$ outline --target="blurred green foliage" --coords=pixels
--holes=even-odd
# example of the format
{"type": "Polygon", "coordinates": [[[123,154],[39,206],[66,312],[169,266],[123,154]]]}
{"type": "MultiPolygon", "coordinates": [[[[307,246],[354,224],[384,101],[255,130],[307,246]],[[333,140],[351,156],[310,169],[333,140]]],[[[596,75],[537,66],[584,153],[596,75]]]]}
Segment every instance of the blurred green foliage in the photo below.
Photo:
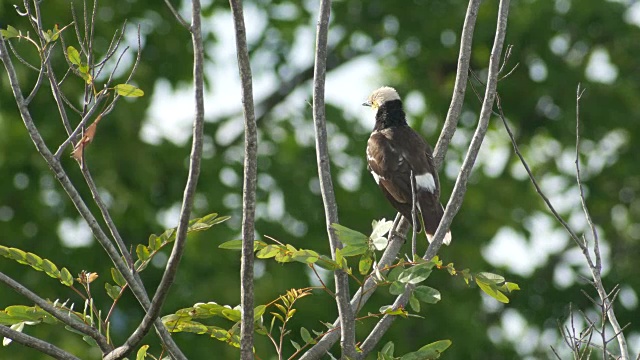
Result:
{"type": "MultiPolygon", "coordinates": [[[[639,21],[631,22],[639,6],[600,0],[513,0],[506,41],[515,46],[508,67],[519,63],[519,68],[499,85],[503,106],[528,161],[561,211],[582,232],[573,168],[575,132],[575,93],[578,82],[587,89],[582,102],[582,158],[591,213],[606,247],[606,285],[622,284],[628,295],[624,306],[616,305],[621,325],[637,316],[637,259],[640,254],[640,178],[635,150],[640,134],[639,21]]],[[[401,355],[443,338],[453,341],[446,355],[452,359],[506,359],[549,356],[549,349],[540,334],[557,334],[556,320],[565,318],[569,301],[586,310],[591,306],[579,289],[592,290],[581,280],[559,282],[578,273],[581,266],[565,251],[573,247],[565,234],[549,238],[560,247],[547,253],[533,239],[541,234],[547,212],[515,158],[501,123],[493,120],[462,208],[452,225],[453,245],[441,250],[441,259],[460,267],[498,272],[521,286],[509,305],[500,305],[443,272],[431,275],[428,284],[442,293],[442,302],[422,307],[422,319],[399,319],[384,338],[395,342],[395,352],[401,355]],[[521,271],[497,262],[486,251],[493,237],[505,227],[532,249],[528,270],[521,271]],[[528,325],[516,339],[502,327],[516,313],[528,325]]],[[[95,139],[84,155],[99,187],[107,195],[113,218],[131,249],[167,227],[161,215],[181,201],[190,146],[162,139],[152,144],[140,138],[158,82],[165,81],[173,90],[189,86],[192,70],[190,37],[162,3],[147,1],[100,2],[96,18],[96,51],[103,55],[115,31],[128,19],[125,42],[132,47],[121,66],[131,66],[136,43],[135,28],[141,24],[142,59],[133,81],[146,96],[123,102],[102,122],[95,139]]],[[[412,125],[434,144],[447,111],[454,82],[460,33],[467,3],[463,0],[398,2],[375,0],[335,1],[332,8],[331,61],[338,68],[363,53],[378,62],[382,70],[374,83],[391,85],[425,105],[408,112],[412,125]]],[[[64,246],[58,233],[62,220],[78,220],[78,215],[27,136],[3,70],[0,80],[0,244],[39,254],[75,275],[84,270],[97,273],[107,282],[111,265],[97,243],[74,248],[64,246]]],[[[236,113],[207,108],[207,144],[194,216],[215,212],[233,218],[212,230],[191,236],[176,279],[163,311],[169,314],[198,302],[239,304],[239,255],[217,247],[222,242],[239,238],[241,209],[242,140],[232,128],[241,122],[238,91],[236,113]]],[[[305,103],[276,92],[276,102],[286,101],[260,118],[257,232],[301,248],[328,254],[325,223],[317,182],[310,109],[305,103]]],[[[395,215],[365,170],[364,150],[370,129],[352,116],[353,110],[329,103],[327,113],[340,222],[353,229],[368,231],[371,220],[395,215]]],[[[303,34],[314,30],[317,3],[257,0],[245,2],[249,26],[264,26],[249,42],[256,76],[268,74],[274,84],[284,83],[310,66],[291,63],[302,47],[312,52],[313,42],[303,34]]],[[[303,288],[312,284],[304,264],[256,261],[256,303],[265,304],[292,288],[303,288]]],[[[447,200],[481,106],[469,87],[459,132],[447,156],[441,178],[443,202],[447,200]]],[[[82,302],[57,281],[6,259],[0,259],[0,270],[46,298],[82,302]]],[[[485,73],[494,33],[497,0],[483,2],[477,21],[471,65],[481,76],[485,73]]],[[[29,108],[50,149],[55,149],[66,138],[46,83],[29,108]]],[[[300,302],[290,328],[322,329],[321,321],[333,321],[337,313],[332,299],[321,291],[300,302]]],[[[212,50],[233,28],[220,30],[216,22],[230,11],[226,2],[205,2],[207,65],[214,68],[230,60],[212,50]]],[[[188,334],[174,334],[188,358],[237,358],[239,351],[215,340],[188,334]]],[[[77,337],[47,325],[28,328],[27,333],[47,340],[85,359],[100,358],[77,337]]],[[[112,332],[115,342],[122,342],[143,316],[131,294],[126,292],[113,316],[112,332]]],[[[42,3],[44,28],[71,23],[69,2],[42,3]]],[[[10,1],[0,0],[0,26],[33,31],[25,18],[17,15],[10,1]]],[[[37,359],[45,356],[14,343],[0,349],[0,358],[37,359]]],[[[65,155],[63,164],[88,204],[92,199],[74,160],[65,155]]],[[[38,75],[13,58],[23,90],[27,94],[38,75]]],[[[152,293],[161,277],[160,261],[141,274],[152,293]]],[[[6,287],[0,300],[0,309],[16,304],[33,305],[6,287]]],[[[69,78],[62,87],[70,99],[79,99],[83,82],[69,78]]],[[[363,310],[374,312],[394,298],[382,290],[363,310]]],[[[16,49],[29,63],[37,63],[37,54],[24,42],[13,42],[16,49]]],[[[207,80],[210,88],[223,88],[238,77],[235,72],[207,80]]],[[[369,318],[358,325],[358,339],[363,340],[376,321],[369,318]]],[[[105,291],[95,291],[96,305],[107,311],[110,303],[105,291]]],[[[261,355],[273,351],[266,337],[257,337],[256,347],[261,355]]],[[[66,65],[61,55],[52,59],[59,79],[66,65]]],[[[150,353],[160,353],[155,334],[146,338],[150,353]]],[[[303,81],[296,92],[310,99],[311,85],[303,81]]],[[[626,333],[640,335],[635,323],[626,333]]],[[[77,42],[70,33],[66,38],[74,47],[77,42]]],[[[81,18],[82,3],[73,3],[81,18]]],[[[116,81],[127,79],[124,70],[116,81]]]]}

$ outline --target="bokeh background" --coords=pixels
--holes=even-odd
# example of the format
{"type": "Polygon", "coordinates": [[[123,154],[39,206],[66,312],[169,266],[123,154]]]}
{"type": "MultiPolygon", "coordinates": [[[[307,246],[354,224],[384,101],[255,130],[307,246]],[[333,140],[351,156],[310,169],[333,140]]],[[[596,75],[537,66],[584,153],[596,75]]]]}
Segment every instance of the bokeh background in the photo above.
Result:
{"type": "MultiPolygon", "coordinates": [[[[640,3],[634,1],[512,0],[506,42],[514,46],[509,66],[520,65],[499,87],[504,110],[525,156],[552,202],[578,233],[586,229],[575,181],[575,99],[578,82],[586,89],[581,106],[582,137],[581,158],[589,208],[601,236],[606,286],[621,284],[616,309],[621,324],[632,322],[626,333],[633,354],[640,352],[640,329],[638,311],[640,236],[640,176],[636,145],[640,136],[640,3]]],[[[509,305],[500,304],[442,271],[433,274],[427,284],[441,290],[443,301],[421,309],[423,318],[398,319],[383,341],[394,340],[399,355],[439,339],[451,339],[454,345],[445,353],[448,359],[531,359],[551,357],[550,346],[567,356],[556,326],[566,320],[570,303],[595,319],[597,314],[581,291],[594,292],[580,276],[587,275],[580,252],[546,210],[513,152],[502,123],[494,117],[477,162],[462,209],[452,224],[453,245],[440,250],[441,258],[461,268],[500,273],[521,286],[509,305]]],[[[360,104],[372,90],[382,85],[394,86],[403,97],[410,124],[434,145],[446,115],[454,82],[461,30],[467,4],[464,0],[432,1],[342,0],[333,2],[330,35],[327,118],[334,181],[341,224],[368,233],[372,220],[396,216],[366,171],[364,151],[374,115],[360,104]]],[[[146,243],[149,235],[175,226],[186,174],[193,106],[191,94],[191,38],[161,2],[141,0],[99,1],[96,19],[96,51],[103,55],[113,34],[127,18],[123,45],[131,46],[116,73],[123,81],[135,57],[137,25],[141,25],[142,59],[133,82],[147,93],[140,99],[120,101],[114,112],[102,121],[95,139],[86,153],[86,160],[127,244],[146,243]]],[[[257,236],[268,235],[295,246],[328,253],[315,159],[310,99],[317,1],[244,1],[259,131],[257,236]]],[[[191,237],[177,277],[163,311],[169,313],[197,302],[213,301],[234,306],[239,303],[239,252],[218,249],[219,243],[240,237],[243,146],[240,93],[229,4],[217,1],[203,1],[207,77],[205,149],[194,216],[216,212],[233,217],[223,225],[191,237]]],[[[110,280],[108,261],[30,141],[18,114],[4,70],[0,76],[0,243],[36,253],[77,274],[83,269],[101,274],[93,288],[98,306],[106,312],[110,304],[102,283],[110,280]]],[[[305,265],[256,261],[256,302],[265,304],[287,290],[316,284],[305,265]]],[[[481,103],[468,87],[463,113],[440,175],[443,199],[446,203],[477,122],[481,103]]],[[[0,259],[0,269],[45,298],[82,301],[57,281],[7,259],[0,259]]],[[[488,0],[481,5],[475,32],[471,67],[485,77],[494,34],[498,1],[488,0]]],[[[322,330],[321,321],[333,321],[337,313],[331,297],[319,292],[302,300],[291,327],[296,341],[299,327],[322,330]]],[[[65,138],[48,86],[44,86],[29,108],[49,147],[55,149],[65,138]]],[[[238,350],[204,336],[177,333],[176,340],[190,359],[238,358],[238,350]]],[[[100,358],[75,334],[42,324],[25,330],[89,360],[100,358]]],[[[123,341],[144,315],[129,293],[118,305],[111,329],[116,342],[123,341]]],[[[45,28],[71,23],[69,1],[42,2],[45,28]]],[[[0,27],[13,26],[25,32],[31,28],[14,10],[12,1],[0,0],[0,27]]],[[[45,356],[14,343],[0,349],[0,358],[39,359],[45,356]]],[[[142,275],[150,292],[157,286],[166,257],[166,251],[142,275]]],[[[73,159],[64,157],[63,163],[87,202],[92,200],[73,159]]],[[[29,92],[38,74],[14,60],[24,93],[29,92]]],[[[13,304],[32,305],[6,287],[0,291],[0,309],[13,304]]],[[[63,86],[70,99],[80,101],[81,79],[70,77],[63,86]]],[[[382,288],[363,311],[374,311],[394,298],[382,288]]],[[[257,336],[256,347],[262,359],[275,358],[267,338],[257,336]]],[[[14,45],[26,60],[36,63],[36,52],[23,41],[14,45]]],[[[376,320],[359,322],[358,339],[362,341],[376,320]]],[[[66,67],[59,48],[53,61],[60,79],[66,67]]],[[[161,352],[154,334],[145,339],[154,354],[161,352]]],[[[188,20],[190,7],[187,1],[174,4],[188,20]]],[[[77,46],[77,39],[68,31],[66,43],[77,46]]]]}

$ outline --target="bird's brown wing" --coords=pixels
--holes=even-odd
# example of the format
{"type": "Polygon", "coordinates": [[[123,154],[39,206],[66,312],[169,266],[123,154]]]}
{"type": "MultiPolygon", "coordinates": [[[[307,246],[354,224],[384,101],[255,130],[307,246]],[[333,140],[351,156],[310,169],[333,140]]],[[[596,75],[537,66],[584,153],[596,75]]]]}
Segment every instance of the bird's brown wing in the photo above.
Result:
{"type": "Polygon", "coordinates": [[[374,132],[369,139],[367,147],[367,154],[368,168],[385,196],[392,206],[406,218],[411,220],[411,196],[410,173],[411,169],[406,160],[395,148],[386,136],[381,132],[374,132]]]}
{"type": "Polygon", "coordinates": [[[431,174],[434,187],[429,189],[417,185],[416,195],[428,233],[432,235],[439,223],[442,216],[442,207],[439,202],[439,181],[435,168],[430,147],[410,126],[390,128],[375,132],[370,137],[367,148],[367,154],[368,166],[376,181],[391,204],[407,219],[411,219],[411,203],[412,195],[410,179],[411,171],[416,176],[431,174]]]}

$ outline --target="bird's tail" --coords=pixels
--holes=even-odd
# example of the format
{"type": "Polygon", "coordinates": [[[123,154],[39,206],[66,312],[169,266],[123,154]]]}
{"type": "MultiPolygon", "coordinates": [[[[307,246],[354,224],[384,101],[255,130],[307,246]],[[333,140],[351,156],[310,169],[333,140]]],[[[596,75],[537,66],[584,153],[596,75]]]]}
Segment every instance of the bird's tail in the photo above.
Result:
{"type": "MultiPolygon", "coordinates": [[[[423,210],[422,214],[427,237],[430,244],[439,225],[444,213],[443,205],[439,204],[435,206],[429,207],[429,210],[425,211],[423,210]]],[[[443,240],[443,244],[449,245],[451,242],[451,233],[452,232],[448,231],[443,240]]]]}

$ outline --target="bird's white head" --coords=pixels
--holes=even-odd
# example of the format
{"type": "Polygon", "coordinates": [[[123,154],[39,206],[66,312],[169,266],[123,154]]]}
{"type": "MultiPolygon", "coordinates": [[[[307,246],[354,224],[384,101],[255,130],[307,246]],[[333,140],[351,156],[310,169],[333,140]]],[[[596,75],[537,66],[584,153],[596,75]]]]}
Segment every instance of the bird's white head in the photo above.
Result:
{"type": "Polygon", "coordinates": [[[374,91],[367,99],[363,106],[369,106],[377,110],[380,106],[386,102],[394,100],[401,100],[396,90],[392,87],[384,86],[374,91]]]}

